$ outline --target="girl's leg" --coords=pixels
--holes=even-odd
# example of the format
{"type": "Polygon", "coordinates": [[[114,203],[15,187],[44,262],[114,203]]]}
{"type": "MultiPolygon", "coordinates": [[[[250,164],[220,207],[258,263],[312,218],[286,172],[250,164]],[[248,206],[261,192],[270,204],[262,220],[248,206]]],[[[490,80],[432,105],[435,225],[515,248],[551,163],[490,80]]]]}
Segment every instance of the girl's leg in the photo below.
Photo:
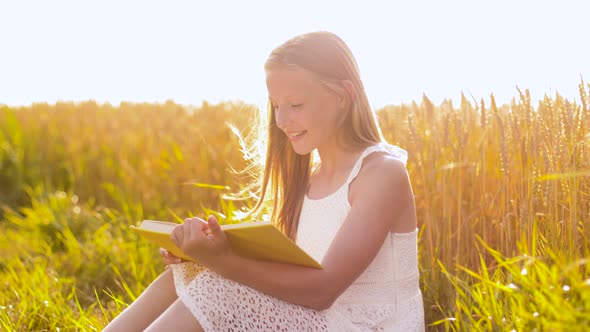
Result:
{"type": "Polygon", "coordinates": [[[177,299],[174,303],[151,324],[145,331],[153,332],[162,331],[168,331],[181,332],[185,331],[196,332],[204,332],[198,321],[180,299],[177,299]]]}
{"type": "Polygon", "coordinates": [[[107,326],[103,331],[109,332],[118,331],[142,331],[146,328],[175,301],[177,300],[177,295],[175,289],[172,269],[168,269],[155,279],[139,297],[107,326]]]}

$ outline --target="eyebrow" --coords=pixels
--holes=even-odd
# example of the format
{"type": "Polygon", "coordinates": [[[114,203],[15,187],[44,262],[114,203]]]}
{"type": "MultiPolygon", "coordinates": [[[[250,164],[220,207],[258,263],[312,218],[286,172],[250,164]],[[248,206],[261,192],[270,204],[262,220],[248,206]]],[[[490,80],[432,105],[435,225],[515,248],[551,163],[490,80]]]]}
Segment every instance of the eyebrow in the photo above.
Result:
{"type": "Polygon", "coordinates": [[[293,95],[289,95],[284,97],[286,98],[299,97],[297,96],[293,95]]]}
{"type": "MultiPolygon", "coordinates": [[[[303,96],[299,96],[289,95],[290,96],[285,96],[285,99],[291,99],[296,98],[294,99],[303,98],[303,96]]],[[[274,102],[275,102],[274,97],[273,99],[270,95],[269,97],[269,101],[274,102]]]]}

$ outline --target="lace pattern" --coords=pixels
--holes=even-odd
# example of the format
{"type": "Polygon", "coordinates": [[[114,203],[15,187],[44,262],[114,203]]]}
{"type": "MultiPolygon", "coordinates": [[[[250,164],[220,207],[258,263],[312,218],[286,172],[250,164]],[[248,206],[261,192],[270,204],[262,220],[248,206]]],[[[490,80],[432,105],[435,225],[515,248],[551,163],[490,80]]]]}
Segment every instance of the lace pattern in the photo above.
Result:
{"type": "Polygon", "coordinates": [[[175,283],[179,297],[197,319],[205,331],[279,331],[283,332],[294,331],[328,331],[328,323],[325,313],[285,302],[260,292],[252,288],[225,278],[209,270],[200,268],[196,263],[182,263],[174,267],[175,280],[185,280],[185,273],[198,271],[194,279],[187,284],[180,282],[175,283]]]}

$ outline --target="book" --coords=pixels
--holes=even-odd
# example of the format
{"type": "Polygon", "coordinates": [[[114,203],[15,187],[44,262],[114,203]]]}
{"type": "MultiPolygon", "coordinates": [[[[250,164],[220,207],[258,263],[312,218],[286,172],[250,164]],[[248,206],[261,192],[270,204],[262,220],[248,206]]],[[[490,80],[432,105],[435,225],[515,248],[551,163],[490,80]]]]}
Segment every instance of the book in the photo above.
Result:
{"type": "MultiPolygon", "coordinates": [[[[249,258],[293,264],[322,269],[322,265],[314,259],[270,222],[246,222],[220,226],[226,235],[230,246],[237,254],[249,258]]],[[[186,260],[195,262],[195,260],[184,253],[171,239],[171,233],[173,228],[179,224],[165,221],[147,220],[143,220],[139,226],[130,226],[132,230],[136,231],[147,240],[154,243],[167,250],[172,254],[178,257],[186,260]]]]}

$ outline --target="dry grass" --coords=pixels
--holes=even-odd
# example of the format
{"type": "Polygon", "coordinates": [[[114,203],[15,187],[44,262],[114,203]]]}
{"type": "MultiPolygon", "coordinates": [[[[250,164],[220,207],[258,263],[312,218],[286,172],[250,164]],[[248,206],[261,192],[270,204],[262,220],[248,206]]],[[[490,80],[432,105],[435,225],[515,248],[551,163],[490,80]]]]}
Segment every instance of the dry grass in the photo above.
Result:
{"type": "MultiPolygon", "coordinates": [[[[147,217],[164,219],[216,211],[229,215],[249,202],[221,202],[219,196],[226,186],[237,191],[243,184],[228,172],[228,166],[244,168],[237,139],[225,124],[232,123],[245,132],[256,109],[236,102],[191,109],[168,102],[164,104],[122,104],[119,108],[90,102],[80,104],[63,103],[17,108],[0,107],[0,201],[1,207],[0,284],[8,285],[0,294],[0,327],[10,330],[98,329],[134,298],[161,269],[161,263],[145,264],[145,260],[158,259],[155,250],[124,230],[128,224],[147,217]],[[44,293],[27,285],[43,285],[44,293]],[[31,238],[39,240],[30,246],[31,238]]],[[[501,327],[550,329],[571,328],[590,321],[587,316],[577,316],[572,312],[582,309],[590,312],[590,274],[588,265],[590,228],[586,221],[590,219],[590,157],[588,150],[590,115],[588,95],[583,81],[580,85],[580,102],[547,97],[534,107],[526,90],[509,104],[498,107],[493,99],[470,102],[464,97],[458,109],[447,100],[437,107],[425,97],[420,104],[389,106],[377,111],[386,140],[409,150],[408,168],[413,184],[421,229],[420,262],[427,320],[431,329],[468,330],[495,330],[501,327]],[[549,300],[565,309],[565,302],[572,304],[570,316],[559,325],[550,325],[538,318],[540,313],[551,322],[549,300]],[[566,280],[571,296],[549,292],[547,296],[533,292],[533,288],[562,288],[566,280]],[[488,286],[509,284],[518,279],[521,293],[488,286]],[[521,274],[525,258],[535,262],[525,275],[521,274]],[[558,268],[565,268],[574,265],[561,275],[558,268]]]]}

